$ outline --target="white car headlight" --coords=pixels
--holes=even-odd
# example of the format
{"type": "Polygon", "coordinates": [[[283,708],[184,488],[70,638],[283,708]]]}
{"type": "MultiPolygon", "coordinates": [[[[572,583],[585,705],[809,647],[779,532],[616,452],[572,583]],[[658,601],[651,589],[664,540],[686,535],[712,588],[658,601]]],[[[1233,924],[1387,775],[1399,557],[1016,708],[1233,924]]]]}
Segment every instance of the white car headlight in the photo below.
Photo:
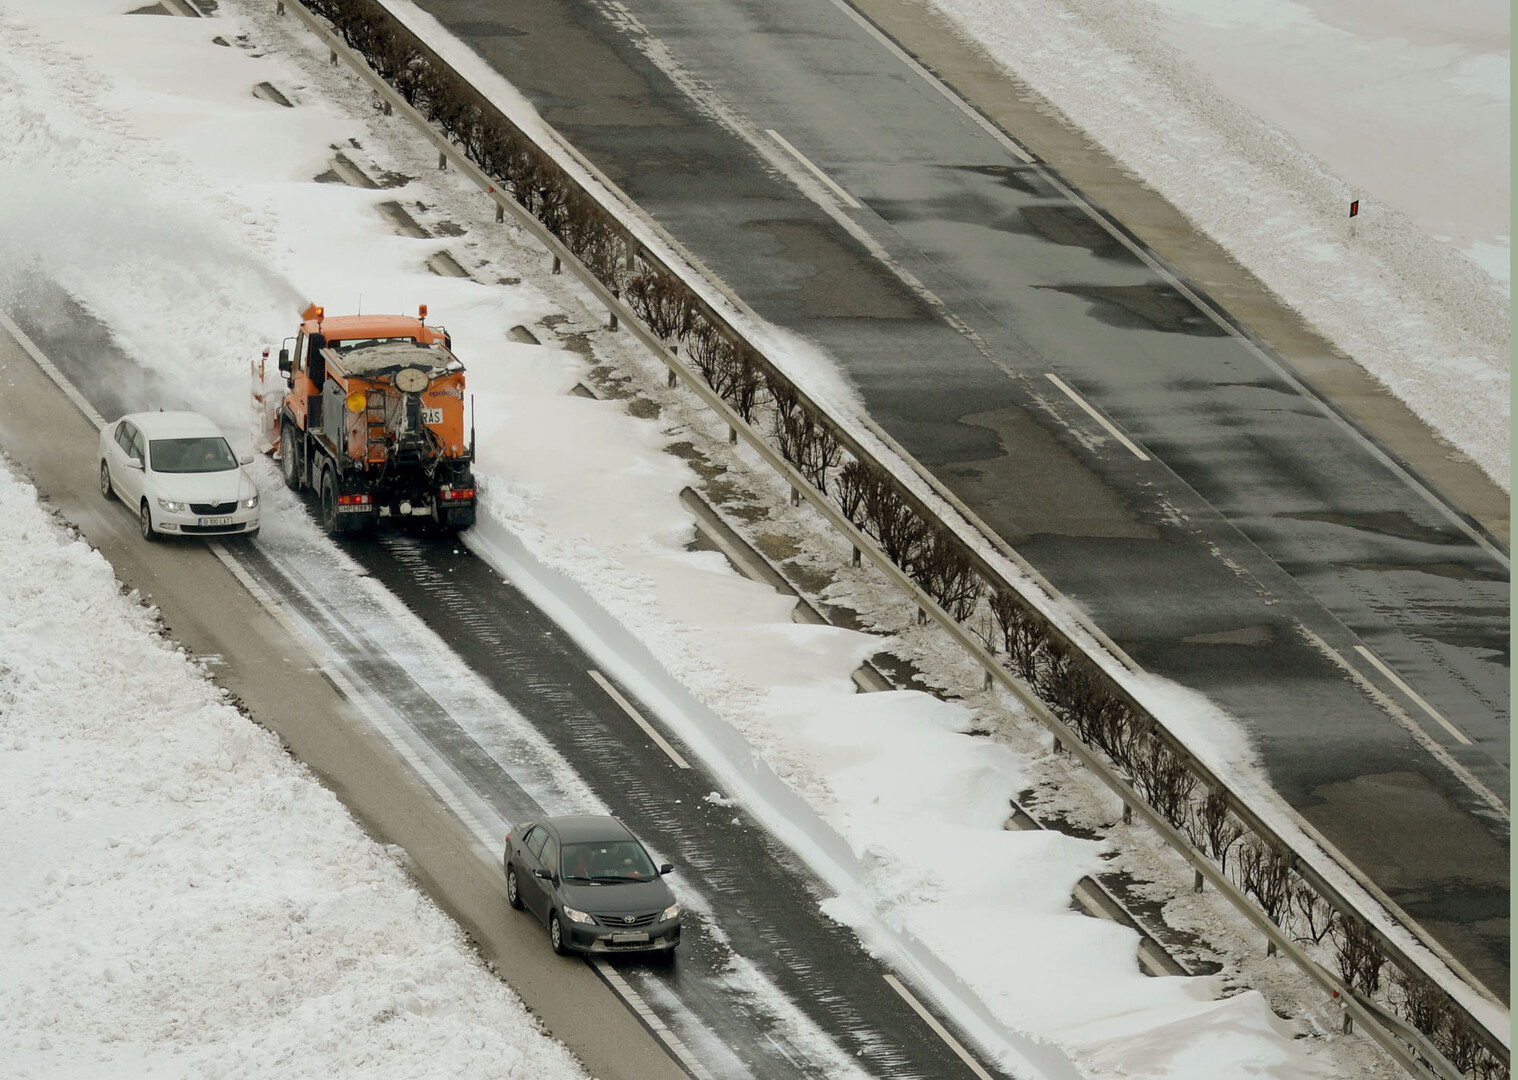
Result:
{"type": "Polygon", "coordinates": [[[563,913],[566,918],[576,923],[589,924],[593,922],[592,916],[580,910],[565,906],[563,909],[563,913]]]}
{"type": "Polygon", "coordinates": [[[243,499],[241,504],[244,508],[251,509],[258,507],[259,497],[256,493],[250,497],[243,499]]]}
{"type": "Polygon", "coordinates": [[[674,903],[662,911],[660,918],[661,921],[669,921],[678,917],[681,912],[681,907],[679,903],[674,903]]]}
{"type": "Polygon", "coordinates": [[[168,499],[160,497],[157,501],[160,508],[168,512],[175,513],[180,513],[185,512],[188,508],[188,504],[185,502],[168,499]]]}

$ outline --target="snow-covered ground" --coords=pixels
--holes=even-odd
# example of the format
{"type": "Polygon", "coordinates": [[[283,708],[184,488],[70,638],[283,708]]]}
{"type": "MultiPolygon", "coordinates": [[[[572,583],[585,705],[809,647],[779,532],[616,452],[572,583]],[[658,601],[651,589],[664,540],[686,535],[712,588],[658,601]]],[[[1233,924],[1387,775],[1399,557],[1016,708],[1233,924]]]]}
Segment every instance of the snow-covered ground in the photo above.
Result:
{"type": "MultiPolygon", "coordinates": [[[[725,439],[668,407],[656,422],[565,392],[586,373],[577,352],[508,343],[506,330],[563,313],[560,336],[583,332],[598,356],[657,385],[657,369],[611,334],[568,279],[546,277],[541,256],[393,120],[384,120],[310,36],[254,0],[222,0],[216,21],[125,16],[121,0],[0,0],[0,237],[0,307],[26,302],[26,280],[41,273],[64,285],[115,331],[123,347],[244,440],[247,359],[287,335],[300,303],[408,311],[426,301],[470,366],[478,423],[486,539],[505,538],[575,584],[658,655],[666,670],[732,728],[853,858],[830,913],[872,935],[882,928],[920,943],[953,967],[1003,1025],[1064,1046],[1091,1076],[1361,1077],[1381,1067],[1362,1040],[1335,1035],[1337,1016],[1272,964],[1191,981],[1143,978],[1129,931],[1068,911],[1071,885],[1103,865],[1108,844],[1002,830],[1008,799],[1055,768],[1035,738],[971,739],[964,732],[999,727],[1016,710],[989,695],[949,704],[916,692],[854,696],[849,672],[881,642],[853,632],[791,624],[785,604],[708,554],[685,552],[692,526],[676,495],[695,476],[664,448],[677,438],[725,439]],[[486,284],[432,277],[422,263],[438,244],[395,236],[375,205],[398,198],[424,222],[464,226],[451,250],[486,284]],[[337,148],[371,166],[420,179],[385,192],[314,183],[337,148]],[[956,928],[991,914],[1008,929],[1002,944],[966,949],[956,928]],[[248,93],[271,81],[297,105],[285,110],[248,93]],[[994,869],[965,873],[969,851],[997,853],[994,869]],[[1303,1013],[1282,1022],[1261,993],[1256,986],[1303,1013]]],[[[505,1058],[520,1054],[522,1076],[577,1076],[562,1050],[538,1034],[435,910],[268,736],[238,715],[113,584],[107,565],[43,515],[25,484],[0,476],[0,743],[0,859],[14,869],[0,883],[0,1072],[39,1076],[137,1073],[497,1075],[505,1058]],[[216,853],[237,850],[237,874],[216,853]]],[[[1225,939],[1231,922],[1203,900],[1174,915],[1225,939]]],[[[310,530],[290,499],[269,499],[265,529],[310,530]]]]}

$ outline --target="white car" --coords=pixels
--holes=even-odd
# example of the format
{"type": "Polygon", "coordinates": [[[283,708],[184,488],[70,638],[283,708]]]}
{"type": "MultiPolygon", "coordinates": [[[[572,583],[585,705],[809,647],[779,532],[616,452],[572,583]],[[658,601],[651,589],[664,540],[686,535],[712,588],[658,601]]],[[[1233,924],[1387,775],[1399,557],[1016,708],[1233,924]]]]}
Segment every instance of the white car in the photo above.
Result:
{"type": "Polygon", "coordinates": [[[195,536],[232,535],[252,538],[260,527],[258,488],[241,466],[251,462],[251,455],[238,460],[218,426],[198,413],[184,411],[129,414],[103,428],[99,438],[100,489],[104,498],[118,497],[137,512],[143,539],[153,542],[161,534],[195,536]]]}

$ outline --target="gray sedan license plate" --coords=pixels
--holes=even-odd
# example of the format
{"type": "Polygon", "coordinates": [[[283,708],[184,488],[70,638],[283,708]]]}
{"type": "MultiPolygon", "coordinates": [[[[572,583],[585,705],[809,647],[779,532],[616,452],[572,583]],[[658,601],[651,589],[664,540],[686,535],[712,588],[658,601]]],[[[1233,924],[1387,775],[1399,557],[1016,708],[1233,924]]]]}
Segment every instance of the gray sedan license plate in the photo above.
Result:
{"type": "Polygon", "coordinates": [[[233,522],[232,516],[222,516],[220,517],[202,517],[198,519],[199,526],[203,527],[230,526],[233,522]]]}
{"type": "Polygon", "coordinates": [[[631,932],[627,933],[616,933],[611,936],[611,941],[615,944],[623,944],[646,943],[649,939],[649,935],[645,932],[631,932]]]}

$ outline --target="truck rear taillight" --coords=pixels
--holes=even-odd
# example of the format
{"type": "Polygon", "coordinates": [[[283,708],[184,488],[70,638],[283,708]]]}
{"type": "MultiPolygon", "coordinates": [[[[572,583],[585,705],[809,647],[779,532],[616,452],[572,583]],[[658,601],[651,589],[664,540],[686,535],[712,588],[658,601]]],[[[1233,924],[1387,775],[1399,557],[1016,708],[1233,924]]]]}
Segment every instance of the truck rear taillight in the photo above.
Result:
{"type": "Polygon", "coordinates": [[[366,494],[346,494],[344,495],[339,495],[337,500],[339,505],[368,505],[372,503],[372,499],[370,495],[366,494]]]}
{"type": "Polygon", "coordinates": [[[472,488],[445,488],[440,493],[441,500],[449,500],[473,499],[476,491],[472,488]]]}

